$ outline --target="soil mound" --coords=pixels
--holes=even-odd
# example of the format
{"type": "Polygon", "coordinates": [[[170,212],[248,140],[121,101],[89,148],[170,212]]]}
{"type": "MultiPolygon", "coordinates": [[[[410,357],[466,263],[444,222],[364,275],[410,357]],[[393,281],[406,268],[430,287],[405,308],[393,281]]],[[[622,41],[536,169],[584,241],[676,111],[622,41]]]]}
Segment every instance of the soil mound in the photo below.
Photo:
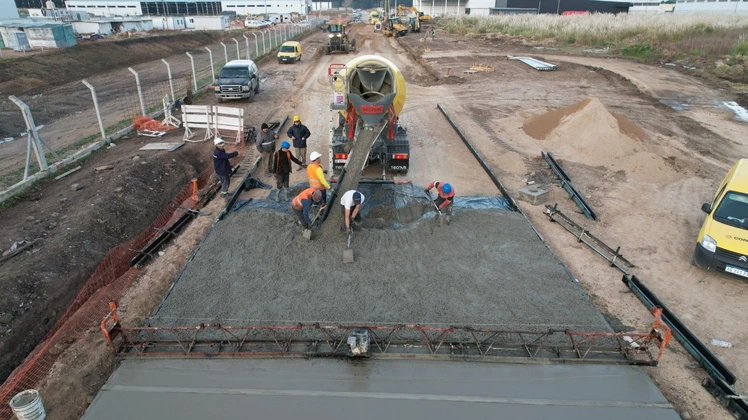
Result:
{"type": "Polygon", "coordinates": [[[528,119],[523,126],[526,133],[534,138],[547,141],[550,150],[571,156],[577,156],[574,160],[593,165],[604,165],[624,156],[632,155],[642,150],[640,142],[647,134],[639,127],[623,116],[612,113],[596,98],[589,98],[570,106],[541,114],[528,119]]]}

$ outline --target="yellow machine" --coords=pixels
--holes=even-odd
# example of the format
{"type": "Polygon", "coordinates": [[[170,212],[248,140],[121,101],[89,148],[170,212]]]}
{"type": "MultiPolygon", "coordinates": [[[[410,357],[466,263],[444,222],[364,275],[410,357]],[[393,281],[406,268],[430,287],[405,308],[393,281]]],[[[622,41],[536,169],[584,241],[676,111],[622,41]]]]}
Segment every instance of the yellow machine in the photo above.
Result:
{"type": "Polygon", "coordinates": [[[388,36],[395,36],[393,37],[403,36],[407,34],[409,30],[409,27],[401,23],[400,17],[394,16],[389,16],[385,22],[382,28],[383,35],[388,36]]]}
{"type": "Polygon", "coordinates": [[[431,21],[432,17],[421,12],[417,8],[399,5],[397,7],[399,17],[400,16],[417,17],[417,21],[431,21]]]}
{"type": "Polygon", "coordinates": [[[369,17],[369,23],[373,25],[377,23],[380,23],[380,15],[378,11],[371,11],[369,17]]]}
{"type": "Polygon", "coordinates": [[[381,163],[383,173],[387,171],[404,173],[408,171],[409,163],[409,142],[406,129],[399,124],[398,117],[404,106],[406,99],[406,87],[404,78],[400,70],[391,61],[378,56],[368,55],[355,58],[344,65],[334,63],[328,70],[332,87],[335,93],[332,109],[338,116],[338,127],[334,126],[331,118],[330,135],[330,147],[331,167],[336,171],[342,170],[347,160],[353,144],[360,141],[372,144],[364,150],[370,150],[367,164],[376,161],[381,163]]]}
{"type": "Polygon", "coordinates": [[[343,52],[347,54],[351,51],[355,51],[356,47],[356,42],[355,38],[349,39],[347,31],[347,24],[340,22],[332,22],[328,24],[327,31],[329,32],[327,44],[325,48],[326,54],[330,54],[336,52],[343,52]]]}
{"type": "Polygon", "coordinates": [[[399,5],[397,6],[398,14],[401,23],[406,24],[409,28],[410,32],[421,32],[421,22],[419,18],[419,14],[418,10],[414,7],[410,7],[399,5]]]}

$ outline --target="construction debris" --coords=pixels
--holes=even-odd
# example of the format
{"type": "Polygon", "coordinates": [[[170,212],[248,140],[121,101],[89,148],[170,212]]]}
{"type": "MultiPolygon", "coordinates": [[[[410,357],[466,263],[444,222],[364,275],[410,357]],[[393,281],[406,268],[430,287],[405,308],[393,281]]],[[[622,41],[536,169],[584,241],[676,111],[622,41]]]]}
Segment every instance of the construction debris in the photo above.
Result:
{"type": "Polygon", "coordinates": [[[586,201],[583,197],[574,187],[570,179],[550,153],[541,152],[541,156],[545,159],[561,181],[562,186],[569,194],[585,215],[588,218],[595,220],[598,218],[596,213],[586,201]]]}
{"type": "Polygon", "coordinates": [[[559,66],[552,64],[539,60],[529,57],[517,57],[509,55],[506,57],[511,60],[518,60],[528,65],[537,70],[542,71],[549,71],[556,70],[559,66]]]}
{"type": "Polygon", "coordinates": [[[173,142],[169,143],[150,143],[139,149],[144,151],[153,150],[166,150],[170,152],[177,150],[185,144],[184,142],[173,142]]]}
{"type": "Polygon", "coordinates": [[[478,71],[483,72],[492,72],[494,71],[494,67],[486,65],[480,64],[476,64],[478,65],[471,65],[470,70],[478,71]]]}
{"type": "Polygon", "coordinates": [[[58,180],[63,178],[81,169],[81,166],[77,166],[77,167],[70,170],[62,174],[55,177],[55,180],[58,180]]]}
{"type": "Polygon", "coordinates": [[[21,253],[27,249],[33,246],[37,241],[37,240],[28,241],[22,240],[20,241],[16,241],[8,250],[4,251],[0,259],[0,263],[4,262],[21,253]]]}
{"type": "Polygon", "coordinates": [[[552,206],[546,204],[546,210],[543,212],[548,216],[550,220],[557,223],[577,238],[578,242],[582,242],[598,254],[610,262],[612,267],[615,267],[625,274],[628,274],[628,270],[620,265],[622,264],[629,268],[634,268],[635,266],[623,257],[620,253],[620,246],[614,250],[581,226],[580,226],[558,210],[556,205],[552,206]]]}
{"type": "Polygon", "coordinates": [[[102,165],[104,166],[99,166],[95,168],[96,173],[97,172],[114,169],[114,166],[112,165],[102,165]]]}

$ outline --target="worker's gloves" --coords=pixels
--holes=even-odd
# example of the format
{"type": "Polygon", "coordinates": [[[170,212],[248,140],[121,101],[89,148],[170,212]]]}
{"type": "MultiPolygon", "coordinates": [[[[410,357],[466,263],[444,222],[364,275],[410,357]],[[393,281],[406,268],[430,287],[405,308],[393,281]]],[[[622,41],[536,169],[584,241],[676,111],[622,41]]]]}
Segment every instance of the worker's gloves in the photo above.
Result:
{"type": "Polygon", "coordinates": [[[424,189],[424,193],[428,194],[430,193],[430,189],[424,189]]]}

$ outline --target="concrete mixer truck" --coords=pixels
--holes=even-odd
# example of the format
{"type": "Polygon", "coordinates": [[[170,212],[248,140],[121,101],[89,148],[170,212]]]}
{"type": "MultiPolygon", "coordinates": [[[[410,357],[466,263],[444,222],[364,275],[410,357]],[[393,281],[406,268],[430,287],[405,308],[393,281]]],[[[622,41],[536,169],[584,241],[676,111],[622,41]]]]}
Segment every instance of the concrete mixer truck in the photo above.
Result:
{"type": "Polygon", "coordinates": [[[332,64],[328,69],[328,75],[334,92],[331,106],[330,131],[330,166],[337,174],[350,163],[359,167],[346,169],[359,172],[368,165],[377,162],[381,165],[382,177],[385,178],[387,172],[405,174],[409,168],[409,142],[406,128],[400,125],[398,117],[404,106],[406,99],[406,89],[404,77],[401,72],[391,61],[378,56],[368,55],[357,57],[345,64],[332,64]],[[359,157],[354,160],[353,152],[359,157]]]}

